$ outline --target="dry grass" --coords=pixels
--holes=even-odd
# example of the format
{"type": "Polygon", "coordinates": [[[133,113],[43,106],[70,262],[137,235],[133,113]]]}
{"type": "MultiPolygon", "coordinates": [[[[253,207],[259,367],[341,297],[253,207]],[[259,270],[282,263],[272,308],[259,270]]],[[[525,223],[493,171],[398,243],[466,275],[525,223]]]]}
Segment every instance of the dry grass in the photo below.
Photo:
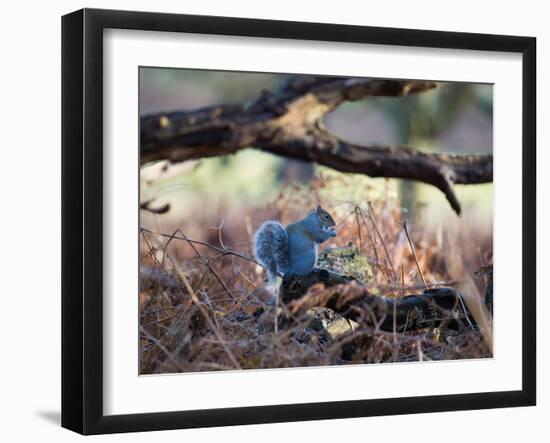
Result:
{"type": "Polygon", "coordinates": [[[139,304],[140,326],[140,372],[144,374],[241,369],[272,368],[447,359],[481,358],[492,356],[487,331],[491,332],[490,319],[485,318],[485,334],[473,330],[457,334],[443,334],[437,330],[420,330],[393,334],[357,325],[350,331],[335,338],[312,323],[311,311],[290,313],[285,306],[271,307],[265,305],[270,295],[264,284],[264,272],[251,258],[251,237],[262,221],[272,218],[288,222],[301,218],[307,208],[320,204],[332,213],[337,221],[338,236],[320,248],[342,247],[351,244],[360,249],[363,259],[359,271],[372,293],[392,297],[421,292],[425,286],[455,286],[465,293],[470,303],[481,305],[485,286],[484,278],[473,275],[478,268],[492,263],[492,219],[479,224],[452,215],[444,225],[432,223],[421,216],[407,224],[410,241],[404,228],[405,216],[400,209],[394,192],[389,189],[372,200],[343,201],[327,190],[346,185],[344,176],[321,176],[306,188],[288,186],[267,208],[241,207],[223,211],[223,222],[214,211],[194,211],[180,221],[176,231],[143,216],[141,238],[141,288],[139,304]]]}

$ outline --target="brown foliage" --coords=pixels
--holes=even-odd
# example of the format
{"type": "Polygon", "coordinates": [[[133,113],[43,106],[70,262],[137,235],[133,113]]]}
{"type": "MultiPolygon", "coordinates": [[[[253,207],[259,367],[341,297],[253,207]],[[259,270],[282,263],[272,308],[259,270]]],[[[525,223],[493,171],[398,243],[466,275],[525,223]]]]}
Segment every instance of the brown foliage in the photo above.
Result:
{"type": "MultiPolygon", "coordinates": [[[[490,227],[484,231],[477,225],[453,218],[445,227],[436,227],[418,217],[407,225],[417,257],[412,252],[403,225],[405,218],[395,198],[389,195],[376,201],[360,204],[332,201],[321,192],[333,178],[320,176],[310,186],[307,193],[299,193],[290,186],[266,209],[240,207],[226,212],[223,227],[212,214],[190,214],[181,224],[182,229],[174,234],[158,235],[154,229],[142,230],[140,275],[141,279],[140,305],[140,373],[192,372],[231,369],[252,369],[491,357],[491,352],[481,333],[475,330],[459,333],[436,330],[419,330],[393,334],[381,331],[371,322],[358,322],[346,333],[333,337],[315,323],[311,307],[325,305],[334,289],[319,285],[310,289],[308,298],[288,305],[269,306],[270,293],[265,287],[263,270],[251,258],[251,235],[263,220],[273,217],[287,223],[300,217],[298,208],[306,208],[320,203],[332,213],[337,221],[338,236],[323,247],[336,247],[355,244],[366,258],[369,280],[364,282],[370,293],[392,297],[421,292],[424,287],[419,268],[428,286],[460,285],[462,280],[476,283],[476,298],[485,291],[484,279],[474,276],[474,272],[492,262],[492,233],[490,227]]],[[[348,287],[337,289],[353,298],[358,290],[351,282],[348,287]]]]}

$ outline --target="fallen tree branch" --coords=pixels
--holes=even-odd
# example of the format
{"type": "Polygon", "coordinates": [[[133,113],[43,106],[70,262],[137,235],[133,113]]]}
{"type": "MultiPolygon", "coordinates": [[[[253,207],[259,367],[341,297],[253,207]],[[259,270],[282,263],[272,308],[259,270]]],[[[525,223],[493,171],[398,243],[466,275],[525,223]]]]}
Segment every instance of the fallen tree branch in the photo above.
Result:
{"type": "Polygon", "coordinates": [[[426,289],[420,294],[393,298],[374,295],[370,294],[368,288],[353,278],[323,269],[315,269],[307,276],[295,276],[285,277],[281,285],[279,295],[281,302],[285,304],[293,314],[315,307],[327,307],[347,318],[364,325],[366,324],[386,332],[402,332],[417,329],[439,327],[444,324],[449,329],[461,329],[466,326],[472,327],[474,322],[463,301],[463,296],[454,288],[442,287],[426,289]]]}
{"type": "Polygon", "coordinates": [[[429,90],[437,86],[434,82],[407,80],[388,80],[357,78],[342,78],[297,76],[291,78],[280,90],[273,93],[265,91],[254,102],[241,105],[221,105],[185,112],[162,113],[142,117],[140,130],[141,156],[142,163],[158,160],[168,160],[174,162],[232,154],[251,146],[274,154],[297,159],[316,162],[343,172],[360,173],[375,177],[399,178],[419,181],[437,187],[445,196],[456,213],[460,215],[461,207],[453,188],[453,184],[474,184],[491,182],[493,178],[492,155],[448,155],[422,152],[405,146],[394,146],[358,145],[341,139],[328,131],[323,124],[323,117],[343,103],[373,96],[398,97],[429,90]]]}

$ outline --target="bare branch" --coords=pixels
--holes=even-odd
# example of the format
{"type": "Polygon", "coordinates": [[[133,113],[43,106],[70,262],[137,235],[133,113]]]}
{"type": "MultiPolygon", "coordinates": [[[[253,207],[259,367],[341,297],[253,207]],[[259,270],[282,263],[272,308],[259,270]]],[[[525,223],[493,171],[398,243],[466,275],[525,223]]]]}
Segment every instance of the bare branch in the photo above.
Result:
{"type": "Polygon", "coordinates": [[[457,214],[461,212],[460,204],[453,189],[453,184],[475,184],[491,182],[493,174],[492,155],[457,155],[426,153],[404,146],[361,146],[344,141],[322,129],[316,129],[305,136],[294,140],[284,138],[287,134],[281,133],[257,147],[276,154],[298,159],[313,161],[343,172],[360,173],[375,177],[397,178],[415,180],[434,186],[442,191],[457,214]]]}
{"type": "Polygon", "coordinates": [[[467,155],[461,156],[421,152],[405,146],[362,146],[345,141],[328,132],[323,125],[323,117],[346,101],[353,101],[373,96],[397,97],[430,90],[438,85],[433,82],[406,80],[390,80],[355,78],[297,76],[291,78],[281,89],[273,93],[265,91],[254,102],[243,105],[222,105],[185,112],[165,113],[141,117],[141,163],[168,158],[172,162],[231,154],[251,146],[274,154],[302,160],[313,161],[343,172],[361,173],[374,177],[401,178],[423,182],[434,186],[442,191],[454,210],[459,214],[461,209],[453,188],[453,184],[478,184],[492,181],[492,155],[467,155]]]}
{"type": "Polygon", "coordinates": [[[170,209],[170,204],[165,204],[159,207],[155,208],[151,206],[152,202],[152,200],[147,200],[147,201],[140,203],[140,209],[151,213],[158,214],[163,214],[167,213],[170,209]]]}

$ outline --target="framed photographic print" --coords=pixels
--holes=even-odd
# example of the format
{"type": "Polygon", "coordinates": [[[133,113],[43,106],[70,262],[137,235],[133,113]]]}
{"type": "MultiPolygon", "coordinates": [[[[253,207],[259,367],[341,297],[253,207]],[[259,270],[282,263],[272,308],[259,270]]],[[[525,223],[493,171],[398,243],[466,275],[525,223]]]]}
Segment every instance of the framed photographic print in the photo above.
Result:
{"type": "Polygon", "coordinates": [[[231,18],[85,9],[62,17],[63,190],[62,426],[84,434],[92,434],[534,405],[536,400],[535,169],[535,38],[231,18]]]}

